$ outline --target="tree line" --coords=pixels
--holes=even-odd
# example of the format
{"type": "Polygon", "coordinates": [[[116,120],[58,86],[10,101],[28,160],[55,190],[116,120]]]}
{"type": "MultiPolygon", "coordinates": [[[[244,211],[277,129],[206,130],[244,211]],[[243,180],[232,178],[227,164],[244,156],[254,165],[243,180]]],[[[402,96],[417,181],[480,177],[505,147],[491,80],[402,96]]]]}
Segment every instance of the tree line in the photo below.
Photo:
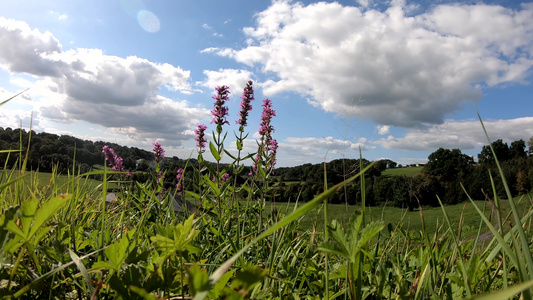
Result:
{"type": "MultiPolygon", "coordinates": [[[[477,163],[472,156],[464,154],[458,149],[450,149],[440,148],[428,156],[428,161],[419,174],[413,176],[383,175],[383,171],[398,166],[395,162],[388,160],[378,161],[365,175],[365,200],[367,205],[381,205],[385,204],[412,209],[419,205],[439,206],[439,199],[445,204],[455,204],[467,200],[469,195],[472,199],[494,198],[491,177],[495,184],[498,197],[506,197],[505,190],[489,145],[485,145],[477,156],[477,163]]],[[[289,168],[281,168],[276,171],[279,182],[275,201],[306,201],[324,190],[325,177],[328,186],[336,184],[359,170],[361,165],[357,159],[336,160],[326,164],[310,164],[289,168]]],[[[533,136],[528,142],[529,150],[526,149],[526,143],[522,140],[514,141],[509,145],[500,139],[491,144],[495,152],[504,174],[507,183],[513,195],[528,193],[533,185],[533,136]]],[[[359,180],[350,184],[330,199],[330,203],[342,203],[355,204],[361,202],[361,185],[359,180]]],[[[366,166],[371,162],[363,160],[362,165],[366,166]]]]}
{"type": "MultiPolygon", "coordinates": [[[[485,197],[494,197],[491,185],[491,174],[499,197],[505,197],[505,191],[489,146],[485,145],[477,156],[477,162],[472,157],[462,153],[459,149],[447,149],[441,148],[429,155],[427,163],[419,174],[412,176],[397,176],[383,175],[383,171],[399,166],[396,162],[386,159],[378,161],[365,173],[364,184],[366,205],[380,205],[385,204],[412,209],[420,205],[438,205],[437,195],[444,204],[454,204],[467,200],[466,192],[472,199],[485,199],[485,197]]],[[[132,179],[140,181],[148,180],[154,167],[154,153],[134,147],[127,147],[109,142],[84,140],[67,135],[60,135],[0,127],[0,150],[21,150],[21,152],[0,153],[0,166],[14,166],[20,155],[27,156],[27,169],[43,172],[56,172],[65,174],[73,169],[84,174],[96,166],[104,164],[103,145],[109,145],[122,159],[126,169],[133,172],[132,179]],[[27,146],[31,134],[31,141],[29,150],[27,146]]],[[[275,172],[273,201],[308,201],[323,191],[326,185],[330,187],[359,172],[361,166],[365,167],[372,162],[364,159],[337,159],[324,164],[306,164],[298,166],[277,168],[275,172]]],[[[491,144],[500,163],[509,187],[514,195],[528,193],[533,185],[533,136],[526,144],[522,139],[508,144],[499,139],[491,144]]],[[[162,170],[166,171],[165,186],[169,188],[175,186],[175,173],[178,168],[186,168],[185,172],[192,174],[194,166],[199,165],[196,160],[183,160],[175,156],[165,158],[161,164],[162,170]]],[[[357,204],[361,202],[361,182],[357,180],[335,194],[329,201],[333,203],[357,204]]],[[[185,189],[193,189],[193,176],[185,176],[185,189]]],[[[247,179],[248,167],[237,177],[240,184],[247,179]]]]}

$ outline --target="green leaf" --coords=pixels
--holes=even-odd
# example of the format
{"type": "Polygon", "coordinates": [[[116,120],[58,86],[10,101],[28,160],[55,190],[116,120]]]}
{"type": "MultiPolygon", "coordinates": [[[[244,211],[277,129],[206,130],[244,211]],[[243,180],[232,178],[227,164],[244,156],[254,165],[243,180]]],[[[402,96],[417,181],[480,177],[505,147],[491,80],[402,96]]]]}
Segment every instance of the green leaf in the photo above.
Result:
{"type": "Polygon", "coordinates": [[[225,273],[216,283],[209,291],[209,298],[214,299],[219,299],[221,295],[221,293],[230,279],[233,275],[235,271],[236,270],[232,269],[225,273]]]}
{"type": "Polygon", "coordinates": [[[230,152],[225,149],[224,148],[224,153],[226,153],[232,160],[236,161],[238,160],[237,157],[233,156],[230,152]]]}
{"type": "Polygon", "coordinates": [[[140,296],[144,299],[149,300],[159,300],[159,298],[151,294],[144,289],[136,286],[131,285],[130,287],[129,285],[129,289],[134,292],[140,296]]]}
{"type": "Polygon", "coordinates": [[[32,237],[43,224],[47,221],[60,209],[65,206],[66,202],[68,202],[72,197],[72,195],[68,195],[66,196],[59,196],[52,198],[47,202],[43,204],[35,214],[31,230],[28,237],[32,237]]]}
{"type": "Polygon", "coordinates": [[[232,280],[231,286],[235,288],[241,288],[248,291],[252,289],[252,288],[263,280],[266,274],[266,270],[264,270],[257,266],[246,266],[238,271],[234,280],[232,280]]]}
{"type": "Polygon", "coordinates": [[[20,220],[22,226],[22,230],[24,234],[23,238],[26,240],[29,240],[30,234],[30,230],[32,227],[32,220],[34,219],[37,209],[39,203],[39,199],[34,199],[27,201],[22,204],[21,209],[22,215],[20,220]]]}
{"type": "Polygon", "coordinates": [[[181,254],[181,253],[186,251],[193,252],[197,252],[201,250],[191,244],[195,237],[199,234],[199,230],[193,228],[194,215],[191,215],[188,219],[183,222],[176,225],[170,225],[165,228],[161,228],[160,233],[150,238],[154,246],[161,254],[159,261],[162,262],[168,258],[168,257],[177,253],[181,254]]]}
{"type": "Polygon", "coordinates": [[[206,183],[210,186],[213,191],[215,196],[219,196],[221,193],[220,188],[216,185],[217,184],[208,178],[207,179],[207,175],[205,175],[204,178],[205,183],[206,183]]]}
{"type": "Polygon", "coordinates": [[[201,197],[200,195],[191,191],[185,191],[185,193],[197,199],[200,199],[201,197]]]}
{"type": "Polygon", "coordinates": [[[83,263],[79,257],[70,249],[69,250],[69,254],[72,260],[76,265],[82,274],[84,278],[86,284],[89,289],[90,293],[88,294],[92,295],[94,290],[91,279],[83,263]]]}
{"type": "Polygon", "coordinates": [[[519,293],[520,293],[528,289],[533,287],[533,280],[529,280],[531,281],[524,282],[504,289],[499,290],[499,291],[483,295],[478,296],[474,296],[469,299],[484,300],[500,300],[498,299],[504,300],[512,298],[519,293]]]}
{"type": "Polygon", "coordinates": [[[132,230],[124,234],[120,240],[120,241],[107,247],[104,251],[105,255],[109,260],[115,271],[119,271],[121,269],[122,265],[127,257],[128,257],[129,253],[135,249],[137,243],[132,238],[136,230],[132,230]]]}
{"type": "MultiPolygon", "coordinates": [[[[71,265],[75,263],[72,261],[71,262],[61,265],[54,269],[42,275],[25,286],[16,292],[13,296],[15,298],[19,298],[23,295],[34,286],[35,286],[39,283],[45,279],[50,277],[63,270],[71,266],[71,265]]],[[[101,249],[90,253],[80,258],[82,260],[97,253],[101,251],[101,249]]]]}
{"type": "Polygon", "coordinates": [[[362,248],[368,241],[379,233],[384,227],[384,223],[381,221],[376,221],[378,222],[373,222],[365,226],[363,230],[361,232],[359,240],[357,241],[356,248],[362,248]]]}
{"type": "Polygon", "coordinates": [[[211,153],[215,159],[215,160],[220,161],[221,159],[221,157],[212,141],[210,141],[209,144],[209,146],[211,153]]]}
{"type": "Polygon", "coordinates": [[[209,280],[209,276],[206,270],[201,268],[199,265],[193,265],[188,271],[188,280],[192,295],[194,295],[202,291],[209,291],[211,287],[209,280]]]}

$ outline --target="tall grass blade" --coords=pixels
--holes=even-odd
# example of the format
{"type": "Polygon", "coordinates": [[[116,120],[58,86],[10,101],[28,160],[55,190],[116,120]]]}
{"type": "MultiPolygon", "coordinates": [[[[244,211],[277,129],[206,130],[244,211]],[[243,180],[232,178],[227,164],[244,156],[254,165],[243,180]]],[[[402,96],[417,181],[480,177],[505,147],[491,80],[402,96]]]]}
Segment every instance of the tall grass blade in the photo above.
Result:
{"type": "Polygon", "coordinates": [[[18,96],[25,92],[29,90],[29,88],[27,88],[27,89],[20,92],[4,101],[0,102],[0,106],[2,106],[18,96]]]}
{"type": "Polygon", "coordinates": [[[531,281],[524,282],[499,291],[479,296],[475,296],[468,299],[477,300],[506,300],[512,298],[518,294],[529,289],[533,288],[533,280],[529,280],[531,281]]]}
{"type": "MultiPolygon", "coordinates": [[[[524,229],[520,225],[517,229],[520,237],[521,249],[519,249],[517,244],[517,252],[523,252],[523,256],[525,257],[527,268],[521,263],[516,267],[520,269],[522,276],[524,276],[523,280],[530,279],[528,280],[533,280],[533,258],[524,229]]],[[[522,224],[518,211],[504,175],[504,174],[492,145],[486,129],[478,111],[478,117],[480,121],[486,137],[489,143],[490,148],[505,190],[514,219],[516,225],[522,224]]],[[[532,295],[526,290],[526,297],[530,299],[532,295]]],[[[519,257],[520,261],[523,257],[519,257]]]]}
{"type": "MultiPolygon", "coordinates": [[[[248,244],[220,266],[220,267],[216,269],[214,273],[209,277],[211,284],[215,284],[224,274],[233,263],[247,250],[253,245],[257,243],[273,233],[277,230],[287,225],[293,221],[301,217],[308,212],[317,207],[321,203],[326,200],[346,184],[354,180],[364,174],[369,168],[373,166],[373,162],[365,168],[355,175],[344,181],[336,185],[319,195],[279,221],[270,227],[261,234],[255,238],[248,244]]],[[[209,290],[204,290],[195,295],[193,299],[196,300],[204,299],[208,294],[209,290]]]]}

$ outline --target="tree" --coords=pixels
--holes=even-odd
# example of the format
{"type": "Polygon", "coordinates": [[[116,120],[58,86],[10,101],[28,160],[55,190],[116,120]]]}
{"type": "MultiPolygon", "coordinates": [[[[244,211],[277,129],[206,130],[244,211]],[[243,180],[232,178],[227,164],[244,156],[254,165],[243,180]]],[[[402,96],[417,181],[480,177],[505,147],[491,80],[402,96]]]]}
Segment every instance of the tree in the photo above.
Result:
{"type": "Polygon", "coordinates": [[[509,149],[511,159],[524,158],[528,157],[527,156],[527,152],[525,151],[526,147],[524,140],[520,139],[520,140],[512,142],[509,149]]]}
{"type": "Polygon", "coordinates": [[[458,174],[468,169],[473,163],[473,158],[463,153],[458,149],[449,150],[451,149],[440,148],[428,156],[428,163],[425,165],[423,170],[430,175],[437,177],[444,181],[450,182],[457,178],[458,174]]]}
{"type": "MultiPolygon", "coordinates": [[[[508,161],[511,157],[509,148],[507,144],[502,141],[502,139],[498,139],[496,142],[490,143],[499,162],[508,161]]],[[[494,158],[491,150],[489,145],[484,145],[481,152],[478,156],[478,160],[481,164],[494,163],[494,158]]]]}
{"type": "Polygon", "coordinates": [[[460,183],[466,181],[472,172],[473,158],[463,153],[458,149],[449,150],[449,149],[440,148],[428,156],[428,162],[424,167],[424,174],[430,178],[428,178],[430,182],[436,182],[439,184],[434,187],[440,190],[440,196],[444,203],[451,204],[461,201],[464,195],[460,186],[460,183]]]}

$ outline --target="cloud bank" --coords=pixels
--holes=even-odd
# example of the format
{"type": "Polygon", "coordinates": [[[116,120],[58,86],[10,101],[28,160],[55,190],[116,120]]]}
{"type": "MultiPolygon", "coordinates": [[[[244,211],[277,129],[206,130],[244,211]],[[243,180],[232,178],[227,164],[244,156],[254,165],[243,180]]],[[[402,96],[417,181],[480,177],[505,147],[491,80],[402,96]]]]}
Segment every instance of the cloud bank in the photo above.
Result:
{"type": "Polygon", "coordinates": [[[63,123],[82,121],[100,125],[128,135],[138,140],[153,140],[157,138],[167,141],[168,145],[176,146],[191,138],[192,129],[199,121],[209,116],[209,110],[198,107],[190,107],[187,101],[172,100],[159,94],[161,88],[186,94],[193,93],[190,84],[190,72],[168,64],[156,63],[134,56],[124,58],[105,54],[99,49],[79,49],[63,51],[60,42],[49,32],[42,33],[36,29],[32,29],[24,22],[0,18],[0,43],[10,47],[0,47],[0,67],[13,73],[25,73],[41,79],[36,85],[47,89],[44,93],[47,101],[40,104],[40,117],[63,123]]]}
{"type": "Polygon", "coordinates": [[[287,91],[296,92],[311,98],[315,105],[326,111],[340,113],[371,120],[379,124],[403,127],[417,127],[444,122],[445,116],[459,109],[462,103],[480,101],[483,87],[527,83],[533,64],[533,4],[523,4],[518,11],[495,5],[475,4],[438,5],[428,12],[410,16],[411,8],[401,1],[393,1],[390,7],[382,11],[322,2],[305,5],[300,2],[278,0],[265,10],[256,15],[256,26],[242,29],[248,41],[243,49],[207,47],[203,52],[231,58],[249,66],[260,67],[265,74],[274,74],[274,78],[261,83],[266,96],[287,91]]]}

